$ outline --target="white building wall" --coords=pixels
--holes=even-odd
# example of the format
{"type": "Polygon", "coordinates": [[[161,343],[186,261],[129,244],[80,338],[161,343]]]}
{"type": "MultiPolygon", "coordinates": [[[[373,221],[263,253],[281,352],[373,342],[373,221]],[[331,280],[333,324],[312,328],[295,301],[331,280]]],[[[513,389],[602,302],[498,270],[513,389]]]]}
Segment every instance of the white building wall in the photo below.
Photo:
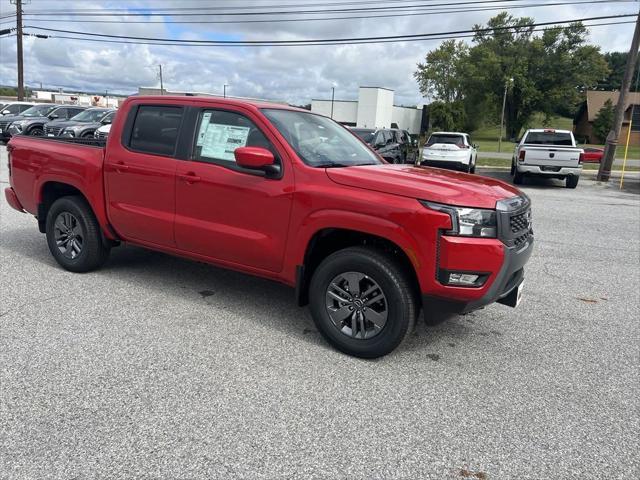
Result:
{"type": "Polygon", "coordinates": [[[393,102],[394,92],[390,90],[373,87],[359,87],[359,93],[357,122],[357,126],[361,128],[390,128],[391,116],[393,108],[393,102]]]}
{"type": "Polygon", "coordinates": [[[419,134],[420,132],[422,117],[422,109],[418,108],[402,107],[394,106],[392,114],[392,123],[396,123],[400,129],[408,130],[412,134],[419,134]]]}
{"type": "MultiPolygon", "coordinates": [[[[356,124],[358,111],[358,102],[354,101],[344,101],[340,100],[338,101],[334,101],[333,110],[333,119],[340,123],[356,124]]],[[[331,100],[312,100],[311,105],[311,110],[312,112],[331,117],[331,100]]]]}

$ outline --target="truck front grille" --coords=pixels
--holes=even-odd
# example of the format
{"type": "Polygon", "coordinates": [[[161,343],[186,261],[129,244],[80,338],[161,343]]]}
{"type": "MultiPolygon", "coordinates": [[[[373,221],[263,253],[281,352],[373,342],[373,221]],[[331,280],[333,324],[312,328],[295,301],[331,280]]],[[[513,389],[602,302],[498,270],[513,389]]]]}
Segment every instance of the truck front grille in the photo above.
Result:
{"type": "Polygon", "coordinates": [[[513,215],[509,219],[510,228],[512,233],[516,234],[526,229],[530,224],[530,209],[528,209],[521,213],[513,215]]]}
{"type": "Polygon", "coordinates": [[[524,246],[530,239],[533,235],[531,209],[531,203],[527,196],[522,196],[499,202],[497,210],[498,216],[498,226],[500,239],[508,246],[519,248],[524,246]]]}

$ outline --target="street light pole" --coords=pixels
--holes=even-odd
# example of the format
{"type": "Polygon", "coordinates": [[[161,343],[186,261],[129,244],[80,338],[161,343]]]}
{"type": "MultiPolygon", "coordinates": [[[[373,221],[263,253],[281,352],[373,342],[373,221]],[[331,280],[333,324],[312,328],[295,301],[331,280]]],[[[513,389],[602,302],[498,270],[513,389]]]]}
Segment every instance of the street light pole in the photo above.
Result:
{"type": "Polygon", "coordinates": [[[159,64],[159,72],[160,88],[161,92],[159,93],[162,95],[164,95],[163,78],[162,70],[162,66],[163,65],[159,64]]]}
{"type": "Polygon", "coordinates": [[[226,90],[228,85],[226,84],[224,84],[223,87],[223,98],[226,98],[226,90]]]}
{"type": "Polygon", "coordinates": [[[331,111],[330,118],[333,119],[334,107],[335,91],[335,87],[332,87],[332,92],[331,107],[331,111]]]}
{"type": "Polygon", "coordinates": [[[498,152],[501,152],[501,145],[503,133],[503,129],[505,112],[507,92],[509,83],[513,81],[513,77],[505,81],[505,86],[503,98],[502,110],[500,128],[498,143],[498,152]]]}

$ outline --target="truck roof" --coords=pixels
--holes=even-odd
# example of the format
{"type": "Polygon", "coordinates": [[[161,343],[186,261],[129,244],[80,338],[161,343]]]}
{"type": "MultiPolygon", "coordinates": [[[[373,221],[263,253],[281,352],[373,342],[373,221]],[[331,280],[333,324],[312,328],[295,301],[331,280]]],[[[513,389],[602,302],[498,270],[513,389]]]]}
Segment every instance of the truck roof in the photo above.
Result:
{"type": "Polygon", "coordinates": [[[272,103],[265,101],[240,99],[217,97],[195,96],[142,95],[129,97],[132,101],[138,99],[174,102],[178,104],[198,103],[199,104],[223,104],[241,106],[252,106],[258,109],[265,108],[280,109],[312,113],[308,110],[277,103],[272,103]]]}

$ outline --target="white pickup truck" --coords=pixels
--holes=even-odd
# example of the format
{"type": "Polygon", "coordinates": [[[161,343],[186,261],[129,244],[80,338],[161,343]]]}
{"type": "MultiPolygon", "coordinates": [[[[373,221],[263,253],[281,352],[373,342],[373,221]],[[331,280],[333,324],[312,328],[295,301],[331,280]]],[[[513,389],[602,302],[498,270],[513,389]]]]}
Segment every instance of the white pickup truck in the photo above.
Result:
{"type": "Polygon", "coordinates": [[[584,151],[576,146],[575,139],[571,131],[551,129],[529,129],[524,135],[516,147],[512,161],[511,172],[515,184],[522,184],[524,176],[538,176],[550,178],[566,179],[566,188],[576,188],[582,169],[584,151]]]}

